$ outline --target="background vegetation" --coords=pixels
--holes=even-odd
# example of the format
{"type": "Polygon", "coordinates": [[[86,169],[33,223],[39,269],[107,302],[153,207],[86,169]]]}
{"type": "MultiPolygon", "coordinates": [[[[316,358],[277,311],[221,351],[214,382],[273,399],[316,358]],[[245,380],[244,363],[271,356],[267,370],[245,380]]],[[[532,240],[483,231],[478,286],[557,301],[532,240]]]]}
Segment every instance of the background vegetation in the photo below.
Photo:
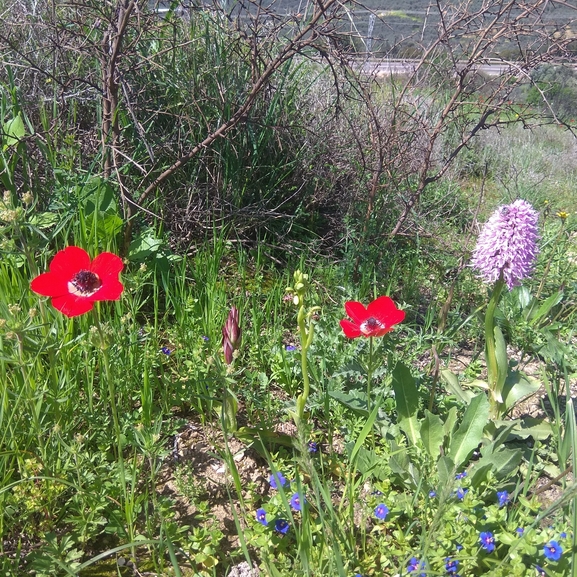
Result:
{"type": "Polygon", "coordinates": [[[573,400],[576,365],[577,250],[574,39],[576,11],[563,2],[534,2],[523,15],[521,3],[494,1],[403,5],[408,14],[377,13],[381,28],[391,31],[372,56],[411,55],[416,62],[401,75],[366,74],[358,62],[366,54],[355,13],[369,14],[370,6],[309,3],[284,14],[280,6],[256,4],[182,9],[174,3],[163,17],[131,1],[64,3],[4,0],[0,5],[0,181],[2,185],[0,287],[0,569],[6,575],[237,575],[251,567],[268,575],[407,575],[414,557],[427,575],[447,575],[456,559],[462,575],[562,575],[577,575],[574,469],[576,433],[573,400]],[[519,198],[529,201],[540,212],[541,252],[531,281],[502,297],[498,320],[509,344],[510,366],[532,376],[501,422],[485,428],[484,393],[468,385],[485,377],[483,319],[488,293],[468,264],[478,230],[496,206],[519,198]],[[46,270],[55,252],[69,245],[81,246],[93,256],[108,250],[125,258],[123,299],[97,307],[98,315],[67,319],[30,290],[30,279],[46,270]],[[374,351],[367,340],[346,341],[338,325],[345,300],[368,301],[389,294],[407,317],[374,351]],[[304,364],[296,311],[286,293],[296,268],[308,274],[306,304],[315,333],[304,364]],[[239,308],[244,343],[229,367],[221,356],[221,330],[231,305],[239,308]],[[513,45],[515,63],[497,76],[485,76],[478,67],[513,45]],[[291,419],[306,376],[312,383],[305,422],[296,427],[291,419]],[[269,475],[282,470],[290,483],[284,490],[270,487],[269,475]],[[489,551],[478,541],[481,531],[495,536],[496,551],[489,551]],[[544,551],[553,540],[564,552],[557,561],[544,551]],[[391,509],[384,520],[374,513],[381,503],[391,509]],[[280,518],[291,527],[286,534],[273,528],[280,518]],[[290,505],[294,493],[302,495],[300,511],[290,505]],[[425,35],[422,16],[407,11],[428,11],[425,35]],[[504,490],[510,499],[502,505],[496,495],[504,490]],[[254,517],[263,508],[269,525],[254,517]],[[411,21],[410,34],[398,24],[411,21]]]}

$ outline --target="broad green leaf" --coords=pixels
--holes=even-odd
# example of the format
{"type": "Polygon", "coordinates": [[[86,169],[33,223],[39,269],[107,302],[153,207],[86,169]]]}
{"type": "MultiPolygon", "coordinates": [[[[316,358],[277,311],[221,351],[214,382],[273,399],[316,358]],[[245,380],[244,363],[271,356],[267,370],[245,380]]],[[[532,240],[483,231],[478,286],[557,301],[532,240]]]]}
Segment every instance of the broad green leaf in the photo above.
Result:
{"type": "Polygon", "coordinates": [[[552,295],[544,301],[534,315],[532,315],[530,320],[530,324],[534,326],[545,316],[549,313],[551,309],[555,306],[562,300],[563,296],[563,291],[559,291],[552,295]]]}
{"type": "Polygon", "coordinates": [[[339,391],[329,391],[328,395],[343,405],[353,411],[357,414],[362,416],[366,416],[368,415],[366,399],[366,395],[360,392],[352,394],[346,393],[339,391]]]}
{"type": "Polygon", "coordinates": [[[451,440],[449,451],[449,455],[453,460],[457,468],[467,461],[473,451],[479,444],[483,436],[483,430],[488,420],[489,412],[489,403],[485,394],[481,393],[472,399],[466,410],[461,424],[451,440]]]}
{"type": "Polygon", "coordinates": [[[430,455],[434,457],[438,456],[443,443],[445,433],[444,432],[443,422],[439,416],[425,410],[425,417],[421,423],[420,434],[421,440],[425,448],[430,455]]]}
{"type": "Polygon", "coordinates": [[[471,479],[471,487],[478,488],[479,486],[487,481],[489,474],[492,469],[492,463],[487,460],[482,462],[480,461],[476,462],[472,470],[471,479]]]}
{"type": "Polygon", "coordinates": [[[517,297],[519,304],[522,309],[526,309],[531,303],[533,299],[528,288],[524,286],[519,286],[521,287],[516,287],[513,291],[513,295],[517,297]]]}
{"type": "Polygon", "coordinates": [[[439,485],[444,488],[448,483],[452,484],[455,474],[456,469],[455,464],[451,458],[447,456],[442,456],[437,462],[437,466],[439,478],[439,485]]]}
{"type": "Polygon", "coordinates": [[[454,406],[450,408],[444,423],[444,435],[450,437],[452,436],[457,420],[457,408],[454,406]]]}
{"type": "Polygon", "coordinates": [[[459,399],[465,404],[469,404],[474,395],[473,391],[467,391],[462,388],[460,384],[457,376],[450,370],[446,369],[446,370],[441,371],[441,377],[445,383],[448,391],[459,399]]]}
{"type": "Polygon", "coordinates": [[[5,150],[9,147],[17,144],[26,135],[25,130],[24,123],[21,116],[19,115],[3,124],[2,135],[4,142],[3,150],[5,150]]]}
{"type": "Polygon", "coordinates": [[[411,443],[416,446],[419,437],[418,430],[417,414],[419,403],[419,399],[415,381],[408,368],[404,364],[399,362],[394,368],[392,385],[394,390],[399,427],[406,433],[411,443]]]}
{"type": "Polygon", "coordinates": [[[411,374],[409,368],[399,361],[395,367],[393,373],[393,388],[395,393],[395,397],[397,412],[400,418],[408,418],[416,416],[418,410],[419,402],[418,394],[414,378],[411,374]]]}
{"type": "Polygon", "coordinates": [[[522,459],[522,449],[510,449],[504,448],[485,457],[484,455],[479,461],[477,465],[482,465],[486,462],[491,465],[493,474],[500,480],[508,477],[519,465],[522,459]]]}
{"type": "Polygon", "coordinates": [[[153,254],[155,258],[163,243],[161,239],[154,237],[150,231],[145,231],[145,233],[139,236],[130,243],[128,259],[134,262],[142,262],[150,259],[153,254]]]}
{"type": "Polygon", "coordinates": [[[524,439],[531,436],[536,440],[543,440],[548,438],[552,433],[551,425],[546,420],[530,417],[524,417],[523,419],[511,420],[495,420],[495,425],[503,425],[512,424],[514,425],[510,433],[510,438],[520,438],[524,439]]]}
{"type": "Polygon", "coordinates": [[[511,371],[507,376],[503,389],[503,393],[502,395],[504,404],[507,411],[511,409],[521,399],[536,392],[540,387],[540,382],[532,377],[522,375],[519,371],[511,371]]]}

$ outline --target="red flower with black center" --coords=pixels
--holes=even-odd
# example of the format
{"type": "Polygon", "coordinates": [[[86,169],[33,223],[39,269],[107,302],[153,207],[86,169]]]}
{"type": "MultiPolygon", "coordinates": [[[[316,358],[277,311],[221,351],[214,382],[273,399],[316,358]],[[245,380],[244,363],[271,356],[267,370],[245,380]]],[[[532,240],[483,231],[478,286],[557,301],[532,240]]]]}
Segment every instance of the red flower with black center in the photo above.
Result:
{"type": "Polygon", "coordinates": [[[108,252],[101,253],[92,262],[87,252],[77,246],[70,246],[58,252],[50,263],[49,272],[41,274],[31,281],[31,289],[38,294],[52,298],[52,305],[66,316],[71,317],[82,315],[92,309],[95,301],[112,300],[118,300],[123,290],[123,286],[120,282],[118,277],[123,268],[123,262],[118,256],[108,252]]]}
{"type": "Polygon", "coordinates": [[[380,337],[391,331],[394,325],[403,321],[405,317],[405,312],[397,308],[392,299],[386,296],[381,296],[369,304],[366,308],[362,303],[354,301],[349,301],[345,303],[345,309],[348,315],[353,320],[344,319],[339,322],[347,338],[356,338],[360,336],[369,337],[380,337]]]}

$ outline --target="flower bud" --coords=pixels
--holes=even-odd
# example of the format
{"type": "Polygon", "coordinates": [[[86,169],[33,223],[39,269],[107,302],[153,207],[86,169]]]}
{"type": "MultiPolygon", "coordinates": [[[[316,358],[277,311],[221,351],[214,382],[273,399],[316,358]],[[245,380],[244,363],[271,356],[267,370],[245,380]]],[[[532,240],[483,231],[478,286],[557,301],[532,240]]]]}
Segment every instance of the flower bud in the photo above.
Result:
{"type": "Polygon", "coordinates": [[[237,308],[233,306],[230,311],[226,321],[222,329],[223,338],[222,342],[225,362],[230,365],[233,360],[233,353],[240,347],[241,337],[241,330],[239,324],[239,313],[237,308]]]}

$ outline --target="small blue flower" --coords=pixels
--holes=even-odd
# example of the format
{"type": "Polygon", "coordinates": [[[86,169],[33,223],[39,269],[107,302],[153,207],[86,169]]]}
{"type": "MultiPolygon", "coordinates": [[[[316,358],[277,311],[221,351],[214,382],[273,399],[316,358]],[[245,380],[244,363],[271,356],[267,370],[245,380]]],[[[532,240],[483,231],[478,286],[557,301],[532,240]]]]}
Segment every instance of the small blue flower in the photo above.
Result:
{"type": "Polygon", "coordinates": [[[455,575],[458,569],[459,561],[455,559],[450,559],[452,558],[448,557],[446,558],[445,559],[445,569],[449,574],[453,574],[455,575]]]}
{"type": "Polygon", "coordinates": [[[538,565],[535,565],[535,568],[537,572],[538,577],[546,577],[546,574],[544,569],[538,565]]]}
{"type": "Polygon", "coordinates": [[[204,335],[201,336],[201,337],[203,341],[207,342],[209,341],[209,337],[204,335]]]}
{"type": "Polygon", "coordinates": [[[543,551],[544,555],[548,560],[557,561],[559,560],[563,552],[562,548],[557,541],[553,540],[546,544],[543,551]]]}
{"type": "Polygon", "coordinates": [[[492,532],[480,532],[480,539],[481,545],[485,550],[489,552],[493,552],[495,548],[494,536],[492,532]]]}
{"type": "Polygon", "coordinates": [[[274,528],[277,533],[284,535],[288,532],[290,526],[287,520],[283,519],[277,519],[275,522],[275,528],[274,528]]]}
{"type": "Polygon", "coordinates": [[[292,508],[296,511],[301,511],[302,509],[302,505],[306,502],[305,498],[300,496],[299,493],[294,493],[290,500],[290,504],[292,508]]]}
{"type": "Polygon", "coordinates": [[[467,472],[465,471],[462,472],[457,474],[455,477],[456,480],[460,480],[466,477],[467,476],[467,472]]]}
{"type": "MultiPolygon", "coordinates": [[[[415,557],[412,557],[409,562],[408,566],[407,567],[407,572],[410,573],[416,572],[425,568],[425,562],[420,560],[415,557]]],[[[419,576],[420,577],[426,577],[426,573],[425,572],[421,572],[419,576]]]]}
{"type": "Polygon", "coordinates": [[[516,531],[519,536],[522,536],[524,533],[524,528],[520,527],[516,528],[516,531]]]}
{"type": "Polygon", "coordinates": [[[561,532],[560,534],[560,538],[563,539],[565,539],[567,537],[567,533],[565,532],[561,532]]]}
{"type": "Polygon", "coordinates": [[[277,489],[280,487],[284,487],[288,485],[288,481],[281,472],[277,472],[270,475],[269,480],[269,484],[273,489],[277,489]]]}
{"type": "Polygon", "coordinates": [[[435,498],[436,496],[436,492],[433,490],[432,489],[429,493],[429,497],[431,498],[435,498]]]}
{"type": "Polygon", "coordinates": [[[499,507],[502,507],[506,505],[506,504],[509,500],[509,495],[507,491],[500,491],[502,492],[497,492],[496,495],[498,499],[499,507]]]}
{"type": "Polygon", "coordinates": [[[266,512],[263,508],[259,508],[256,512],[256,520],[263,525],[266,526],[268,525],[268,522],[266,518],[266,512]]]}
{"type": "Polygon", "coordinates": [[[171,354],[171,352],[172,352],[170,348],[166,346],[164,346],[160,349],[163,354],[167,355],[167,356],[171,354]]]}
{"type": "Polygon", "coordinates": [[[285,348],[286,351],[291,352],[296,350],[296,346],[292,345],[287,345],[285,348]]]}
{"type": "Polygon", "coordinates": [[[308,444],[308,452],[311,453],[317,453],[318,451],[318,445],[317,443],[313,441],[309,441],[308,444]]]}
{"type": "Polygon", "coordinates": [[[374,513],[377,518],[381,520],[385,520],[389,512],[389,511],[388,507],[384,504],[379,504],[375,509],[374,513]]]}
{"type": "Polygon", "coordinates": [[[353,577],[361,577],[363,576],[359,573],[358,573],[353,577]]]}
{"type": "Polygon", "coordinates": [[[468,491],[468,489],[459,488],[455,491],[455,495],[459,500],[463,500],[465,496],[468,491]]]}
{"type": "Polygon", "coordinates": [[[463,547],[460,543],[456,543],[455,546],[455,547],[457,551],[461,551],[463,548],[463,547]]]}

